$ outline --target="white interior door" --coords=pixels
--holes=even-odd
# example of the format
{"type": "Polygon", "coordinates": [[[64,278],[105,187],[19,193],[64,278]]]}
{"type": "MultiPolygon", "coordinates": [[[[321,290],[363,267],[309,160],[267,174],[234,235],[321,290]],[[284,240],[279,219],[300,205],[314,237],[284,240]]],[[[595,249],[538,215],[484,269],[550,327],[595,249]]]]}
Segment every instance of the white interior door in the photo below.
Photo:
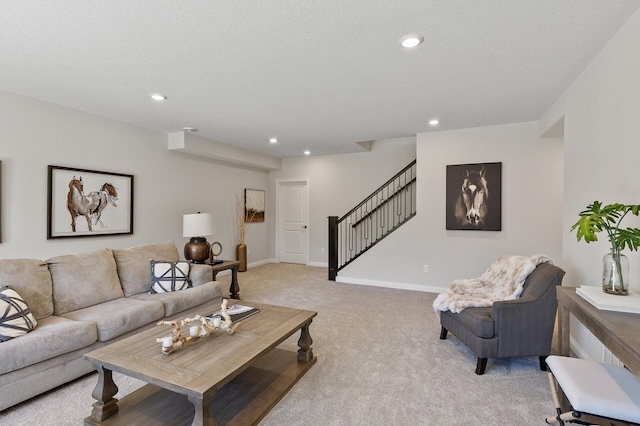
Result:
{"type": "Polygon", "coordinates": [[[280,239],[280,262],[307,264],[308,258],[308,189],[306,181],[297,181],[293,182],[280,182],[280,210],[281,214],[280,239]]]}

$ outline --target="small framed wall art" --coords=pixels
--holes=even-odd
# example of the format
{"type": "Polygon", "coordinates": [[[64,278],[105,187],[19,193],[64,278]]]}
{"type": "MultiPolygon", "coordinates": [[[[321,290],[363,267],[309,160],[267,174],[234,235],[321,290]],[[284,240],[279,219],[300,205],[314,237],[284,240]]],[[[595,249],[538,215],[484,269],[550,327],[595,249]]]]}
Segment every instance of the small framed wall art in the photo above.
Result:
{"type": "Polygon", "coordinates": [[[265,218],[265,191],[261,190],[245,189],[245,222],[264,222],[265,218]]]}
{"type": "Polygon", "coordinates": [[[468,230],[501,231],[501,161],[492,163],[486,163],[451,165],[446,165],[446,230],[468,230]]]}
{"type": "Polygon", "coordinates": [[[62,238],[129,234],[133,234],[133,203],[134,175],[106,172],[48,165],[48,206],[47,239],[62,238]]]}

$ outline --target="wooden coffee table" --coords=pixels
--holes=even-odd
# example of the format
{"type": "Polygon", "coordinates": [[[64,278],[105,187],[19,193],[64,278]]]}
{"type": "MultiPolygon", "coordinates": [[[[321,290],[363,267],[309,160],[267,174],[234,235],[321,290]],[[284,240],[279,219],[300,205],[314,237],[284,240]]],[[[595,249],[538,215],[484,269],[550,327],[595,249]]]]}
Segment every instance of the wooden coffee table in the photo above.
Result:
{"type": "MultiPolygon", "coordinates": [[[[189,344],[168,355],[161,354],[161,345],[156,339],[170,334],[171,326],[159,326],[85,354],[85,359],[90,360],[100,375],[92,395],[96,400],[91,415],[85,419],[85,424],[92,425],[140,424],[149,425],[178,425],[257,424],[267,413],[317,360],[312,351],[309,327],[317,312],[255,303],[240,303],[260,308],[261,312],[242,321],[232,336],[220,331],[189,344]],[[119,400],[113,398],[118,390],[112,378],[113,371],[145,381],[146,385],[119,400]],[[297,352],[276,347],[300,329],[297,352]]],[[[210,310],[204,310],[197,313],[204,315],[219,309],[219,305],[212,305],[210,310]]],[[[186,313],[183,318],[192,317],[191,313],[186,313]]]]}

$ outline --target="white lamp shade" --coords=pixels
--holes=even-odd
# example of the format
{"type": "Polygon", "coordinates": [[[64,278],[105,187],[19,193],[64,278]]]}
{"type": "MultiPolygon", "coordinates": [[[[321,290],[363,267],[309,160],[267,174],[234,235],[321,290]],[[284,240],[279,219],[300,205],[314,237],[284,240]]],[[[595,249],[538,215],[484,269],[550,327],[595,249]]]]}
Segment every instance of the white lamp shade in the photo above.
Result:
{"type": "Polygon", "coordinates": [[[183,215],[183,237],[202,237],[214,234],[213,217],[210,213],[197,213],[195,214],[187,214],[183,215]]]}

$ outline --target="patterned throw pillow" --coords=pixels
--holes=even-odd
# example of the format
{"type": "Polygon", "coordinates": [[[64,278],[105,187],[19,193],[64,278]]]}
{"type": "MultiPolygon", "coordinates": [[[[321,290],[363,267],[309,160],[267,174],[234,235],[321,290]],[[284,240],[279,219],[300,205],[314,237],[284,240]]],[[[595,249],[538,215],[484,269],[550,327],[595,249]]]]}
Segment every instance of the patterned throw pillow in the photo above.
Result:
{"type": "Polygon", "coordinates": [[[191,282],[188,277],[189,273],[189,263],[185,261],[177,262],[168,262],[151,260],[152,285],[150,291],[151,294],[182,290],[191,287],[191,282]]]}
{"type": "Polygon", "coordinates": [[[23,335],[33,330],[37,324],[35,317],[31,313],[27,305],[17,292],[8,286],[0,287],[0,342],[4,342],[16,337],[23,335]]]}

